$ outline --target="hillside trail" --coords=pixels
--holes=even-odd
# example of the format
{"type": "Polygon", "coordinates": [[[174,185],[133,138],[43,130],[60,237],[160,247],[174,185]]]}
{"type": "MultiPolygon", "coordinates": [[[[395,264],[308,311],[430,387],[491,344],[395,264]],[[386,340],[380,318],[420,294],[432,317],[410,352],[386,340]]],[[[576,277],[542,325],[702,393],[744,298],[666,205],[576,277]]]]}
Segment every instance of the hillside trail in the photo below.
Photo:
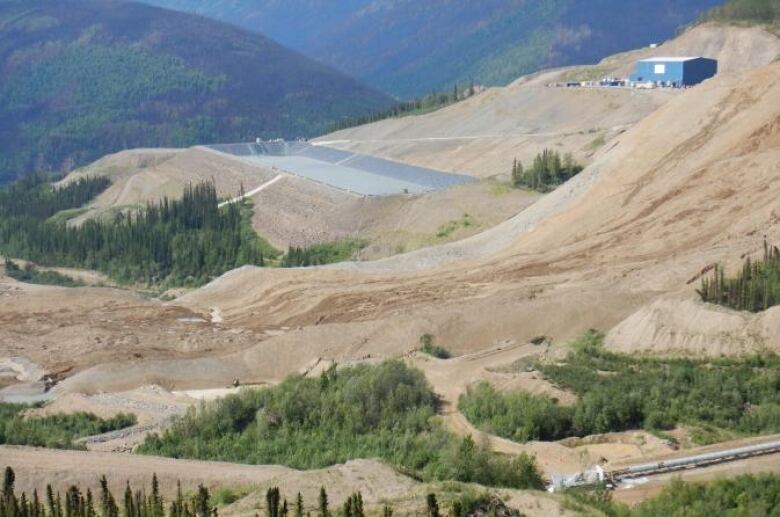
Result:
{"type": "MultiPolygon", "coordinates": [[[[422,353],[416,353],[411,359],[412,364],[423,371],[440,401],[439,413],[444,427],[458,436],[470,436],[478,443],[487,445],[492,451],[509,455],[529,454],[535,456],[539,467],[547,474],[578,471],[590,459],[579,451],[554,442],[529,442],[521,444],[478,429],[458,410],[458,401],[471,385],[483,381],[495,384],[503,378],[514,376],[510,373],[502,373],[495,370],[504,367],[508,367],[521,360],[537,360],[558,352],[545,345],[517,344],[509,342],[490,349],[445,360],[437,359],[422,353]]],[[[531,384],[526,378],[514,384],[513,389],[527,387],[534,392],[541,380],[531,384]]],[[[548,392],[557,390],[552,386],[545,386],[548,392]]]]}
{"type": "Polygon", "coordinates": [[[235,203],[251,197],[266,189],[276,183],[288,175],[284,174],[279,174],[272,179],[253,189],[241,195],[220,203],[218,205],[219,209],[220,208],[229,204],[235,203]]]}

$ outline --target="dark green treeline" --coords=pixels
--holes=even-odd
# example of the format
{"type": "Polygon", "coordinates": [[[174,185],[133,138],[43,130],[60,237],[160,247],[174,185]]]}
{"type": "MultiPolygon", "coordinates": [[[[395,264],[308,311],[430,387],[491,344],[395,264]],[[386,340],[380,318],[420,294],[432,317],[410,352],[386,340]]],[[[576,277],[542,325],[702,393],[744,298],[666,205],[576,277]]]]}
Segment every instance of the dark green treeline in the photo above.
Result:
{"type": "Polygon", "coordinates": [[[232,203],[220,208],[215,186],[210,183],[186,186],[181,199],[173,200],[166,198],[133,212],[120,212],[111,220],[91,219],[78,226],[68,225],[63,221],[47,218],[58,210],[74,209],[81,206],[108,185],[104,178],[87,178],[63,188],[13,186],[5,194],[7,199],[15,194],[32,201],[26,209],[24,203],[11,203],[0,216],[0,249],[4,254],[29,260],[39,264],[75,267],[98,270],[120,281],[164,285],[198,285],[231,269],[244,265],[264,265],[264,248],[273,250],[260,240],[250,226],[250,208],[244,203],[232,203]],[[45,208],[48,202],[55,208],[45,208]]]}
{"type": "Polygon", "coordinates": [[[780,304],[780,250],[776,247],[770,247],[765,240],[763,257],[758,260],[752,260],[749,256],[745,259],[742,269],[735,277],[726,277],[723,268],[716,264],[711,275],[703,277],[701,288],[697,291],[704,302],[717,304],[741,311],[760,312],[776,305],[780,304]]]}

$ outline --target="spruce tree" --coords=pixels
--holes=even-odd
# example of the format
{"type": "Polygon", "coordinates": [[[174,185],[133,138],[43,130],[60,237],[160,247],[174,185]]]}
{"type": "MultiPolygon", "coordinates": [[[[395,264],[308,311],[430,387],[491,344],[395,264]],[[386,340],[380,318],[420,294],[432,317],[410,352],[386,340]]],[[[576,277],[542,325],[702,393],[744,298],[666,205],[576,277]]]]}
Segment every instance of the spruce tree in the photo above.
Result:
{"type": "Polygon", "coordinates": [[[295,517],[303,517],[304,512],[303,499],[302,495],[299,491],[296,498],[295,508],[295,512],[294,513],[295,517]]]}
{"type": "Polygon", "coordinates": [[[4,475],[3,496],[6,501],[12,500],[14,494],[15,474],[14,470],[8,465],[5,470],[4,475]]]}
{"type": "Polygon", "coordinates": [[[320,488],[319,499],[319,511],[321,517],[329,517],[330,515],[328,504],[328,498],[327,493],[324,486],[320,488]]]}

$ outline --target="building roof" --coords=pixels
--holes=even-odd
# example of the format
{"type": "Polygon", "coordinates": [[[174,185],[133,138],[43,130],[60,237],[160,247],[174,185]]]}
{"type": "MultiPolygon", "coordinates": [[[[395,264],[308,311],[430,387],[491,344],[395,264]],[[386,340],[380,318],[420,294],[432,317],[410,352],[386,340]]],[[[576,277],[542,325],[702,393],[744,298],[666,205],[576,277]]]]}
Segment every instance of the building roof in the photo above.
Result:
{"type": "Polygon", "coordinates": [[[640,62],[683,62],[698,59],[703,59],[700,57],[654,57],[652,58],[640,60],[640,62]]]}

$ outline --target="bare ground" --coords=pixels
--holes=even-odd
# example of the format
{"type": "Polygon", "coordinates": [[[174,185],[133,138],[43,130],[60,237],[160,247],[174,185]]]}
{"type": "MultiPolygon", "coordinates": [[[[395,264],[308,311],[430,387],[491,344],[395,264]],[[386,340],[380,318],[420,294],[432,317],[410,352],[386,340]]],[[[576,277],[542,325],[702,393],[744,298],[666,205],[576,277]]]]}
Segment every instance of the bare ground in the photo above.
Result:
{"type": "MultiPolygon", "coordinates": [[[[281,466],[256,466],[211,462],[193,461],[109,453],[66,451],[0,446],[0,465],[12,465],[16,473],[16,490],[30,492],[34,489],[43,494],[47,483],[51,483],[55,491],[64,492],[72,483],[95,489],[100,476],[106,475],[112,492],[121,494],[128,480],[134,488],[150,485],[152,472],[157,474],[164,496],[169,498],[175,494],[176,481],[181,481],[183,489],[192,491],[198,484],[203,484],[213,490],[219,487],[229,487],[248,492],[248,495],[229,507],[220,509],[222,515],[253,515],[262,511],[265,504],[265,490],[276,485],[291,502],[300,491],[308,509],[314,510],[321,486],[326,486],[332,509],[340,506],[345,499],[359,489],[369,509],[378,513],[382,505],[389,502],[399,515],[411,515],[424,508],[426,494],[436,492],[443,504],[457,495],[449,494],[453,487],[417,482],[396,472],[382,462],[374,460],[357,460],[325,469],[306,471],[299,471],[281,466]]],[[[492,491],[529,516],[574,515],[561,507],[558,499],[542,492],[498,489],[492,491]]],[[[483,492],[482,487],[474,485],[460,487],[483,492]]]]}

